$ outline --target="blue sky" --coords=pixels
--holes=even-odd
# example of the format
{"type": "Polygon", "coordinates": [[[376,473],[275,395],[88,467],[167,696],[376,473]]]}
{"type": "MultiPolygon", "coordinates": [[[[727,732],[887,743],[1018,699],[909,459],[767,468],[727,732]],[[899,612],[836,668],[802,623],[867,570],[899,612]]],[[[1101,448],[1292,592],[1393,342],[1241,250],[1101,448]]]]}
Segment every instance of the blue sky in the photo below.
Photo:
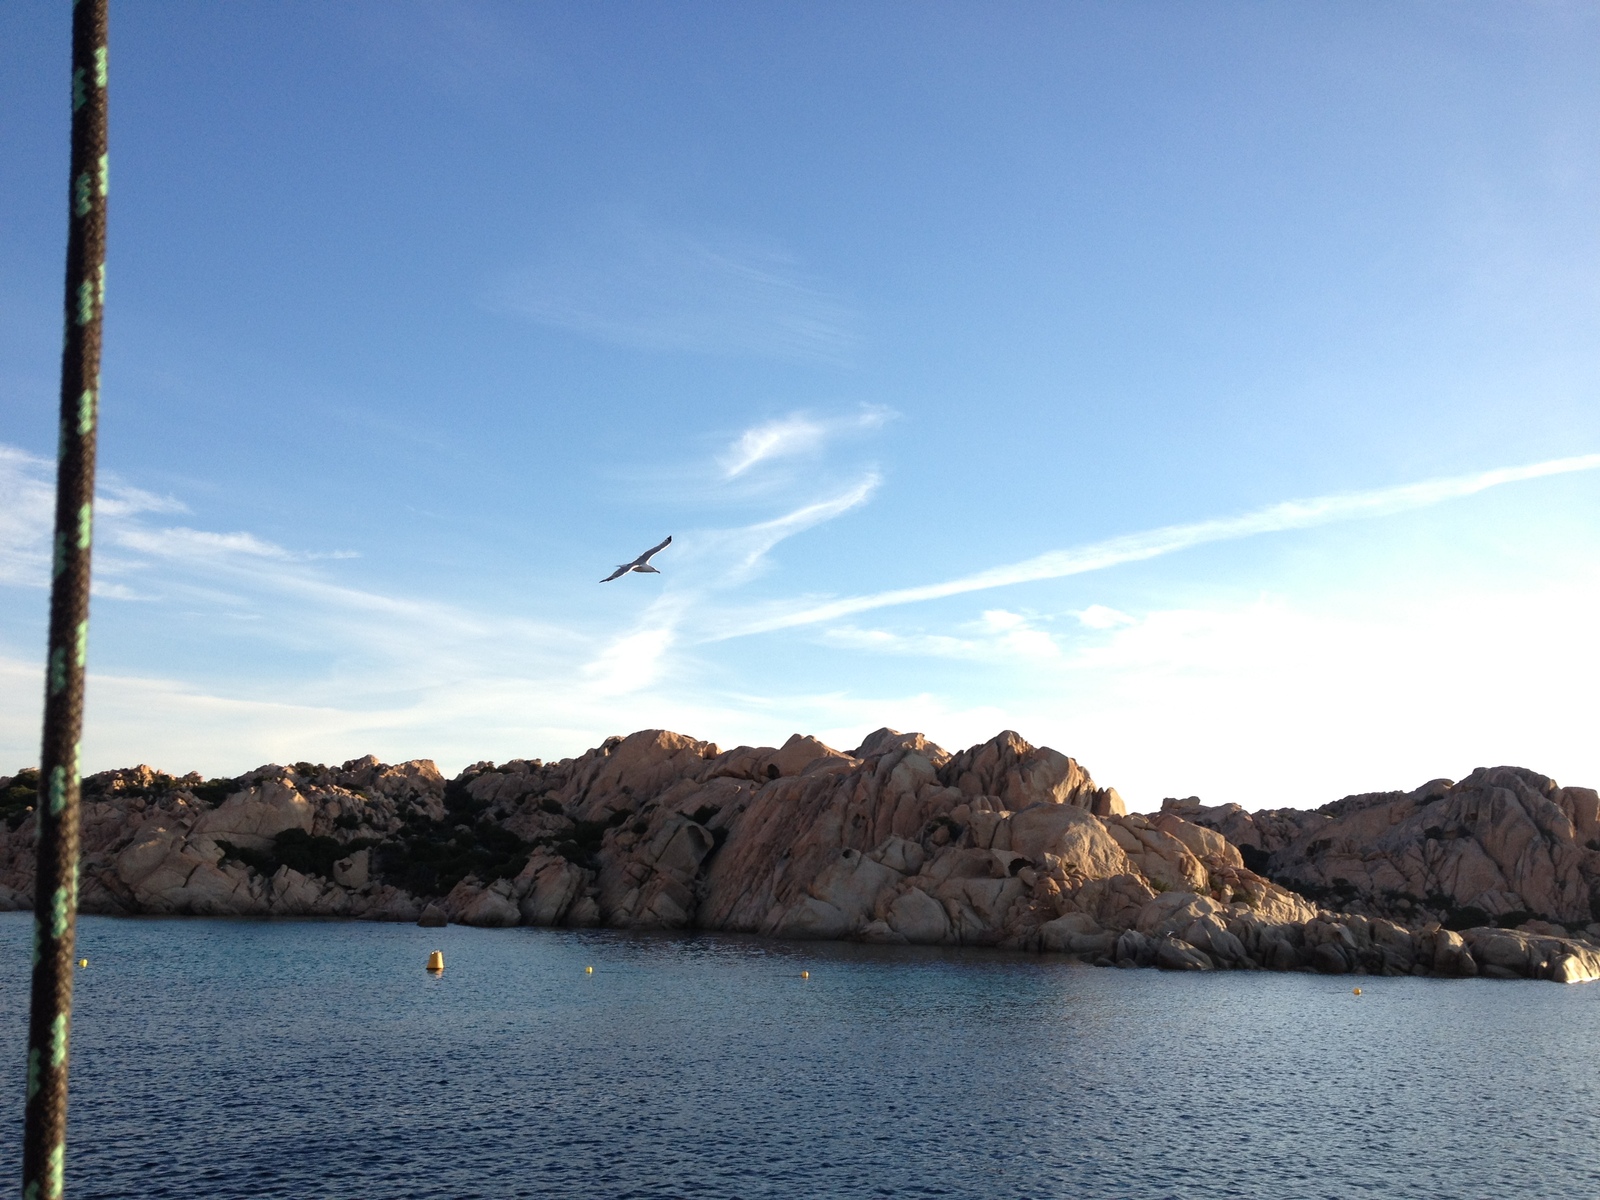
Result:
{"type": "MultiPolygon", "coordinates": [[[[1140,808],[1169,795],[1299,805],[1514,761],[1573,783],[1599,783],[1600,422],[1600,14],[1589,5],[118,4],[113,15],[109,287],[86,763],[234,773],[270,760],[558,758],[635,727],[669,727],[729,745],[810,732],[845,748],[885,723],[960,747],[1007,727],[1072,754],[1140,808]],[[599,577],[671,532],[660,576],[599,577]]],[[[0,773],[36,760],[65,206],[67,4],[28,1],[0,11],[0,773]]]]}

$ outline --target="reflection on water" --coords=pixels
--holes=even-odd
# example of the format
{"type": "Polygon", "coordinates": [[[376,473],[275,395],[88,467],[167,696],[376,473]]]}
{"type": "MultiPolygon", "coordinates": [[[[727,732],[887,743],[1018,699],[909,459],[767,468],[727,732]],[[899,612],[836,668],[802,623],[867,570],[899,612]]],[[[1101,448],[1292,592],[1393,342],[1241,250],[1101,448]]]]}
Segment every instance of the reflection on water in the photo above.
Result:
{"type": "MultiPolygon", "coordinates": [[[[492,930],[332,923],[84,918],[79,944],[92,965],[78,977],[68,1195],[86,1197],[1117,1197],[1471,1197],[1600,1195],[1600,985],[1361,979],[1266,974],[1183,975],[1107,970],[1001,953],[524,929],[492,930]],[[424,970],[431,949],[445,952],[442,976],[424,970]]],[[[0,1153],[0,1178],[18,1177],[30,917],[0,916],[0,939],[13,969],[0,982],[11,1125],[0,1153]]]]}

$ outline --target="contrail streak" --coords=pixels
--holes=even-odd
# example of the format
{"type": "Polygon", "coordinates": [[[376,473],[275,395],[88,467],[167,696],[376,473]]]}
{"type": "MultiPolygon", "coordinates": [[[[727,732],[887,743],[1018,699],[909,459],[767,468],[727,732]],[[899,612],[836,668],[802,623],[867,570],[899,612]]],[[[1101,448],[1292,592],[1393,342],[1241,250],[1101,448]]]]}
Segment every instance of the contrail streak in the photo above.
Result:
{"type": "Polygon", "coordinates": [[[1021,562],[1000,566],[948,581],[845,598],[754,620],[720,636],[734,637],[818,623],[874,609],[914,603],[1028,582],[1065,577],[1148,559],[1204,544],[1304,528],[1339,521],[1385,516],[1468,496],[1504,484],[1600,468],[1600,454],[1589,454],[1367,491],[1288,501],[1237,516],[1162,527],[1068,549],[1051,551],[1021,562]]]}

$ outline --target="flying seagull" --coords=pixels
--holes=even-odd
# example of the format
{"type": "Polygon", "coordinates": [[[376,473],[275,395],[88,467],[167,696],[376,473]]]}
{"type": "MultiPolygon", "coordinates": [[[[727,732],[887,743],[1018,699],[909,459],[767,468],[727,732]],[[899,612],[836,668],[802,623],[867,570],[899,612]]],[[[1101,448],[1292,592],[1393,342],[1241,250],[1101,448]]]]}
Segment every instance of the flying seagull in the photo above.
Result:
{"type": "Polygon", "coordinates": [[[670,534],[665,540],[642,554],[630,563],[618,565],[614,572],[600,581],[602,583],[611,581],[630,572],[651,573],[660,573],[658,569],[649,565],[649,559],[673,542],[670,534]]]}

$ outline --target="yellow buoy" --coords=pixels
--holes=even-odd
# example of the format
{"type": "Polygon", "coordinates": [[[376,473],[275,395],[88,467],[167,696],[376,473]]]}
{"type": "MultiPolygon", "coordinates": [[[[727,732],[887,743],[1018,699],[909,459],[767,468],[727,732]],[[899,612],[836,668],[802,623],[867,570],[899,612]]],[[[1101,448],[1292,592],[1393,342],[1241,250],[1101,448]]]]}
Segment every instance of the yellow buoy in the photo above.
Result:
{"type": "Polygon", "coordinates": [[[586,974],[592,975],[595,969],[591,966],[586,966],[585,970],[586,974]]]}
{"type": "Polygon", "coordinates": [[[435,949],[429,956],[426,969],[431,972],[442,972],[444,969],[444,957],[441,951],[435,949]]]}
{"type": "Polygon", "coordinates": [[[809,971],[801,971],[801,979],[809,979],[809,971]]]}
{"type": "Polygon", "coordinates": [[[89,964],[89,960],[86,958],[81,958],[78,962],[78,966],[81,968],[87,968],[89,964]]]}
{"type": "Polygon", "coordinates": [[[1361,988],[1357,987],[1353,989],[1353,994],[1358,996],[1362,994],[1361,988]]]}

